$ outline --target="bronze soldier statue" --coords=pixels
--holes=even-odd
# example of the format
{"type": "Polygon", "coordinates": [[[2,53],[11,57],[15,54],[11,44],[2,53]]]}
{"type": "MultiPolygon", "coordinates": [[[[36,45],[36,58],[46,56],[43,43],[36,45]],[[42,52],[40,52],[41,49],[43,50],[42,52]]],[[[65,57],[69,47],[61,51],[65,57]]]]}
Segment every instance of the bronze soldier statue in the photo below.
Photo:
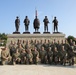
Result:
{"type": "Polygon", "coordinates": [[[48,25],[49,21],[46,15],[44,21],[43,19],[44,25],[44,30],[46,33],[46,29],[48,33],[48,25]]]}
{"type": "Polygon", "coordinates": [[[20,20],[18,16],[17,15],[15,22],[16,32],[20,31],[19,30],[20,20]]]}
{"type": "Polygon", "coordinates": [[[26,16],[24,20],[25,30],[26,31],[28,31],[29,27],[30,19],[29,21],[28,16],[26,16]]]}
{"type": "Polygon", "coordinates": [[[36,30],[38,32],[40,24],[40,22],[38,18],[37,19],[37,15],[35,19],[34,20],[33,25],[36,33],[36,30]]]}
{"type": "Polygon", "coordinates": [[[56,29],[57,33],[58,31],[58,22],[55,16],[53,21],[52,21],[54,24],[54,33],[56,29]]]}

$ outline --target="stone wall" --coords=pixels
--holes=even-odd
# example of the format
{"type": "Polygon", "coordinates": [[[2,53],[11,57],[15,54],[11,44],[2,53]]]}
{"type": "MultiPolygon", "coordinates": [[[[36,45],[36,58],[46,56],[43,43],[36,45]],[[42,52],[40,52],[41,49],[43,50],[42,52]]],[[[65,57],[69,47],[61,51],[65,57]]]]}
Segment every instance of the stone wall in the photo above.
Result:
{"type": "Polygon", "coordinates": [[[26,40],[24,41],[31,40],[46,40],[44,39],[52,41],[55,39],[56,39],[56,41],[60,40],[58,41],[65,40],[65,34],[10,34],[6,36],[8,36],[7,43],[7,45],[9,45],[11,41],[12,40],[16,42],[17,42],[18,38],[20,40],[26,40]]]}

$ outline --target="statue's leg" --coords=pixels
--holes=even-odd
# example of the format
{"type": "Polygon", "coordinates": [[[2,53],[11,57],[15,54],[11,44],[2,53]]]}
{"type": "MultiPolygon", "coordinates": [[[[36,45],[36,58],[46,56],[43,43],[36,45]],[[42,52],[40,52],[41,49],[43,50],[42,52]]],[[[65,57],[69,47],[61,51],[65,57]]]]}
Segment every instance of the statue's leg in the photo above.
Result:
{"type": "Polygon", "coordinates": [[[37,27],[37,31],[38,33],[38,29],[37,27]]]}
{"type": "Polygon", "coordinates": [[[35,27],[35,31],[36,33],[36,29],[35,27]]]}
{"type": "Polygon", "coordinates": [[[18,25],[17,27],[17,33],[18,31],[18,25]]]}
{"type": "Polygon", "coordinates": [[[25,32],[26,30],[26,24],[25,26],[25,32]]]}
{"type": "Polygon", "coordinates": [[[48,25],[46,26],[47,28],[47,33],[48,31],[48,25]]]}
{"type": "Polygon", "coordinates": [[[15,24],[16,32],[17,30],[17,26],[15,24]]]}
{"type": "Polygon", "coordinates": [[[19,25],[17,25],[17,33],[19,30],[19,25]]]}
{"type": "Polygon", "coordinates": [[[27,32],[29,28],[28,27],[27,25],[27,32]]]}
{"type": "Polygon", "coordinates": [[[58,33],[58,28],[56,24],[56,30],[58,33]]]}
{"type": "Polygon", "coordinates": [[[46,32],[46,26],[44,24],[44,32],[46,32]]]}
{"type": "Polygon", "coordinates": [[[54,33],[55,31],[55,24],[54,26],[54,33]]]}
{"type": "Polygon", "coordinates": [[[26,27],[26,31],[28,31],[27,25],[26,27]]]}

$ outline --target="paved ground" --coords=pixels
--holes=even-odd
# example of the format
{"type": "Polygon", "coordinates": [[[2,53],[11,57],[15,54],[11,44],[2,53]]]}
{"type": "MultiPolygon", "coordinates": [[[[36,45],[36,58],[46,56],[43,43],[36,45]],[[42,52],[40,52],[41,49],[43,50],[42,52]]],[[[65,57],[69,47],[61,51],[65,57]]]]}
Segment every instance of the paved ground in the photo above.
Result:
{"type": "Polygon", "coordinates": [[[51,65],[53,66],[47,65],[13,65],[15,66],[11,65],[2,65],[4,66],[0,66],[0,75],[76,75],[76,65],[72,66],[62,66],[56,65],[58,66],[53,65],[55,66],[51,65]]]}

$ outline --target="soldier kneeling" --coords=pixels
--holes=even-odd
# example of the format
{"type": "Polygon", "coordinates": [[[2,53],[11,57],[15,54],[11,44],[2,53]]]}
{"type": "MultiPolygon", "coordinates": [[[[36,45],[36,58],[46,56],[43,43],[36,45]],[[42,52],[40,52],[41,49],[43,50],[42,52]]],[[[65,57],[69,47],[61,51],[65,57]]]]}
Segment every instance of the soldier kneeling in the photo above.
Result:
{"type": "Polygon", "coordinates": [[[20,56],[21,60],[21,64],[26,64],[26,52],[24,48],[21,52],[20,56]]]}
{"type": "Polygon", "coordinates": [[[33,57],[32,53],[30,49],[27,50],[26,59],[26,64],[32,64],[33,62],[33,57]]]}
{"type": "Polygon", "coordinates": [[[9,52],[7,48],[5,47],[6,48],[2,48],[1,55],[1,59],[2,65],[9,64],[11,63],[11,57],[9,52]]]}
{"type": "Polygon", "coordinates": [[[21,63],[20,54],[18,50],[18,48],[15,53],[14,53],[12,57],[13,61],[13,65],[18,64],[20,64],[21,63]]]}
{"type": "Polygon", "coordinates": [[[38,64],[39,60],[39,52],[38,52],[36,47],[32,50],[33,58],[33,62],[34,64],[38,64]]]}

